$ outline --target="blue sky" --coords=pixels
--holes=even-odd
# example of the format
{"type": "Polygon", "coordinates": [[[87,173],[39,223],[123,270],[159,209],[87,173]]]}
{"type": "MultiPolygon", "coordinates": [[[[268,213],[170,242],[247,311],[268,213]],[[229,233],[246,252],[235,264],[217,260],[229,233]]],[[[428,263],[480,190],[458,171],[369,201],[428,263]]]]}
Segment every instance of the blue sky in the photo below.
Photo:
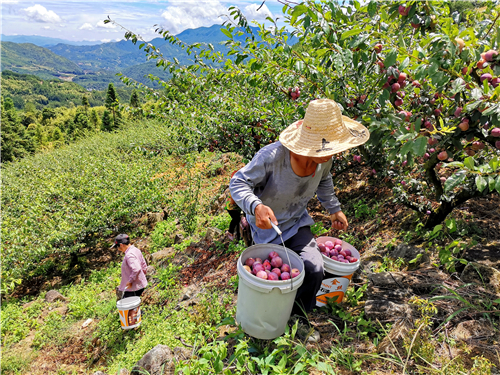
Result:
{"type": "MultiPolygon", "coordinates": [[[[229,6],[234,5],[239,7],[249,20],[255,20],[260,23],[267,22],[264,17],[269,16],[283,20],[281,12],[283,5],[276,0],[266,0],[263,6],[257,11],[263,1],[241,0],[230,1],[208,0],[179,0],[159,1],[149,0],[121,1],[90,0],[86,1],[76,0],[57,1],[41,0],[36,1],[18,0],[1,0],[2,28],[1,33],[7,35],[34,35],[58,38],[74,41],[99,41],[104,42],[122,40],[125,30],[110,24],[104,24],[103,20],[109,16],[114,20],[128,29],[142,36],[148,41],[158,36],[154,31],[154,25],[160,25],[174,34],[179,34],[182,30],[217,24],[221,24],[226,19],[220,15],[228,14],[227,10],[229,6]]],[[[278,21],[281,27],[283,22],[278,21]]]]}

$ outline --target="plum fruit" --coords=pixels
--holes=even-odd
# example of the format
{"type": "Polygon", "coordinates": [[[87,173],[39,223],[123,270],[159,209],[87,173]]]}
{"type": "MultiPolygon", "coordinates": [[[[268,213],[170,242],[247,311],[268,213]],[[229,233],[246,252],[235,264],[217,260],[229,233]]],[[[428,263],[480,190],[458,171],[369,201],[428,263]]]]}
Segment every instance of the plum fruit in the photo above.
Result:
{"type": "Polygon", "coordinates": [[[269,272],[271,273],[267,274],[267,278],[268,280],[277,281],[279,280],[279,276],[275,273],[273,272],[269,272]]]}
{"type": "Polygon", "coordinates": [[[280,269],[282,273],[286,272],[289,273],[291,269],[289,265],[287,264],[283,264],[280,268],[280,269]]]}
{"type": "Polygon", "coordinates": [[[264,267],[264,269],[269,270],[270,270],[274,267],[272,267],[270,262],[267,260],[265,260],[262,264],[264,267]]]}
{"type": "Polygon", "coordinates": [[[300,271],[298,269],[294,268],[292,269],[290,274],[292,278],[293,278],[297,277],[300,273],[300,271]]]}
{"type": "Polygon", "coordinates": [[[272,268],[278,268],[282,266],[283,264],[283,263],[282,259],[278,256],[277,256],[273,258],[270,263],[271,263],[272,268]]]}
{"type": "Polygon", "coordinates": [[[282,272],[281,276],[281,280],[288,280],[290,279],[290,275],[289,272],[282,272]]]}
{"type": "Polygon", "coordinates": [[[269,259],[270,262],[273,258],[278,256],[279,254],[277,252],[273,251],[269,254],[268,260],[269,259]]]}
{"type": "Polygon", "coordinates": [[[245,265],[251,267],[252,267],[253,263],[254,265],[255,259],[251,258],[249,258],[245,261],[245,265]]]}
{"type": "Polygon", "coordinates": [[[260,271],[264,271],[265,269],[263,265],[259,263],[254,263],[252,270],[253,270],[253,274],[255,274],[255,275],[260,271]]]}
{"type": "Polygon", "coordinates": [[[267,280],[268,278],[268,276],[266,272],[264,271],[260,271],[258,272],[257,272],[256,276],[259,278],[267,280]]]}

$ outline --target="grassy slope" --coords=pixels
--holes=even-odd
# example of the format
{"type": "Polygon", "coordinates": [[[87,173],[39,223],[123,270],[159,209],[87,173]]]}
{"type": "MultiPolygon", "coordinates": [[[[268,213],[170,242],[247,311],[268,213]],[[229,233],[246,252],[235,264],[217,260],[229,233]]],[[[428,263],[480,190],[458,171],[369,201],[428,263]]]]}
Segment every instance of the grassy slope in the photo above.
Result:
{"type": "Polygon", "coordinates": [[[48,49],[27,43],[19,44],[11,42],[3,42],[1,46],[2,70],[11,70],[19,73],[32,74],[42,74],[57,77],[63,74],[81,74],[82,70],[77,64],[64,57],[57,55],[48,49]]]}
{"type": "MultiPolygon", "coordinates": [[[[72,241],[84,238],[99,227],[88,228],[89,220],[99,223],[101,238],[85,249],[87,261],[92,264],[99,255],[103,245],[123,221],[133,238],[141,235],[144,229],[133,219],[142,213],[161,210],[168,202],[171,210],[182,209],[181,201],[193,178],[200,179],[202,191],[195,200],[200,226],[207,227],[205,209],[227,183],[226,171],[219,155],[209,153],[178,156],[149,152],[152,148],[166,150],[172,145],[168,141],[176,136],[162,124],[142,123],[115,134],[101,134],[48,154],[40,154],[7,167],[3,175],[4,183],[3,205],[4,213],[3,229],[6,243],[12,243],[15,227],[23,226],[25,239],[35,244],[28,253],[18,254],[7,246],[3,257],[12,260],[12,254],[18,266],[36,258],[37,250],[55,240],[44,236],[40,232],[62,235],[72,241]]],[[[161,269],[154,299],[147,309],[150,317],[144,324],[144,332],[122,332],[116,318],[114,288],[119,281],[119,265],[110,262],[102,271],[93,272],[88,280],[79,280],[75,285],[67,284],[71,279],[66,279],[59,291],[71,298],[66,310],[59,302],[53,312],[47,311],[42,303],[43,293],[28,306],[22,307],[29,297],[4,303],[2,318],[3,355],[2,370],[6,373],[14,373],[18,370],[37,373],[40,362],[48,358],[39,354],[50,352],[57,356],[64,356],[69,346],[76,341],[83,346],[77,348],[79,352],[89,354],[91,360],[103,357],[99,364],[115,371],[122,365],[129,367],[151,347],[159,343],[174,346],[176,335],[205,335],[212,331],[215,324],[230,314],[224,306],[228,297],[214,295],[206,296],[210,321],[189,320],[187,312],[172,313],[179,291],[176,286],[177,268],[161,269]],[[86,318],[96,319],[96,323],[83,335],[84,345],[72,336],[86,318]],[[95,336],[102,342],[101,348],[105,353],[89,353],[87,345],[95,336]]],[[[48,262],[64,263],[64,246],[48,262]]],[[[228,170],[235,169],[239,159],[230,156],[228,170]]],[[[53,363],[44,373],[60,371],[53,363]]],[[[88,359],[85,355],[80,365],[84,366],[88,359]]],[[[71,274],[71,270],[63,269],[66,274],[71,274]]],[[[182,232],[182,226],[175,230],[182,232]]]]}
{"type": "MultiPolygon", "coordinates": [[[[2,304],[3,373],[92,373],[98,370],[116,374],[121,367],[129,368],[155,345],[181,346],[179,336],[186,344],[195,346],[199,356],[205,354],[207,361],[195,359],[183,363],[200,374],[221,373],[221,367],[228,366],[228,358],[233,352],[240,361],[231,363],[234,372],[248,373],[245,366],[254,367],[253,373],[261,373],[281,363],[290,371],[303,367],[309,373],[335,368],[337,373],[359,373],[361,368],[370,372],[391,365],[387,359],[374,353],[374,345],[385,336],[383,331],[364,321],[359,296],[352,287],[348,305],[355,307],[328,312],[320,321],[323,326],[332,325],[331,319],[338,323],[338,314],[350,314],[351,323],[329,343],[327,350],[300,343],[290,333],[272,343],[249,339],[231,324],[218,328],[220,322],[234,315],[235,276],[225,279],[227,289],[206,289],[200,294],[196,305],[179,308],[177,304],[181,293],[180,269],[185,263],[157,269],[156,283],[144,300],[145,320],[140,330],[127,332],[121,330],[116,314],[114,288],[119,282],[119,256],[108,260],[105,267],[69,284],[67,278],[56,287],[70,300],[66,303],[56,302],[49,307],[43,300],[44,292],[33,299],[28,296],[2,304]],[[81,329],[82,323],[89,318],[95,319],[87,329],[81,329]],[[224,362],[217,362],[217,357],[229,352],[224,362]],[[223,332],[233,332],[235,337],[228,336],[223,332]],[[373,357],[363,357],[363,350],[373,357]]],[[[218,197],[230,173],[240,162],[230,156],[227,166],[221,156],[208,153],[196,153],[179,156],[161,154],[157,151],[177,146],[165,140],[175,139],[175,133],[157,124],[139,124],[114,134],[102,134],[49,154],[37,156],[9,167],[4,175],[4,242],[16,227],[27,229],[26,217],[18,219],[11,205],[24,212],[45,201],[47,196],[73,198],[66,208],[59,199],[61,213],[58,222],[77,236],[83,234],[81,223],[90,217],[111,214],[110,231],[100,233],[96,245],[83,249],[90,261],[105,252],[120,220],[125,215],[133,239],[151,250],[161,248],[157,246],[164,236],[183,232],[183,228],[172,221],[185,212],[181,203],[190,184],[187,172],[201,181],[201,194],[193,200],[198,208],[197,229],[219,224],[221,229],[227,227],[227,214],[211,217],[207,211],[214,198],[218,197]],[[136,202],[151,202],[151,194],[139,195],[144,188],[143,182],[152,178],[164,181],[160,186],[171,210],[171,219],[150,234],[133,217],[151,209],[147,204],[134,211],[136,202]],[[133,180],[122,192],[118,190],[112,178],[117,176],[122,182],[129,178],[133,180]],[[123,210],[115,217],[109,207],[123,210]],[[104,203],[103,196],[108,202],[96,209],[94,202],[104,203]],[[121,199],[127,189],[127,199],[121,199]],[[132,197],[132,206],[127,202],[132,197]]],[[[352,230],[343,237],[361,249],[376,252],[415,237],[414,229],[416,217],[406,210],[392,205],[390,194],[383,193],[384,185],[356,183],[361,175],[364,182],[368,177],[355,170],[338,183],[339,196],[351,220],[352,230]],[[376,224],[377,230],[361,235],[363,229],[376,224]]],[[[473,367],[478,374],[488,366],[486,362],[460,364],[461,357],[455,356],[454,374],[473,367]]],[[[405,266],[388,259],[379,264],[379,271],[399,271],[405,266]]],[[[438,353],[441,337],[437,337],[434,363],[449,363],[446,351],[438,353]]],[[[211,248],[214,253],[239,251],[243,248],[215,243],[211,248]]],[[[183,243],[175,246],[180,255],[191,240],[198,240],[205,232],[201,229],[183,243]]],[[[48,216],[29,230],[45,231],[52,223],[48,216]]],[[[323,214],[312,207],[316,222],[328,223],[323,214]]],[[[458,223],[460,228],[471,230],[466,220],[458,223]]],[[[447,341],[454,350],[463,349],[459,344],[447,341]]],[[[400,371],[402,367],[394,366],[391,371],[400,371]]],[[[437,239],[432,249],[442,244],[437,239]]],[[[461,238],[468,241],[469,231],[461,238]]],[[[193,349],[187,349],[187,359],[193,349]]]]}

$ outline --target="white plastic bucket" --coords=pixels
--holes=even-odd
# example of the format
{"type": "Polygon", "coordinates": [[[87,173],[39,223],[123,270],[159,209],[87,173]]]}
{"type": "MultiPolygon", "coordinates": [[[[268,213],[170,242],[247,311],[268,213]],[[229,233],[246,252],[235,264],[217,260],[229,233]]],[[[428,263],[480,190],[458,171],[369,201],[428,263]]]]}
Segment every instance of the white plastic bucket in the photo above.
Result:
{"type": "Polygon", "coordinates": [[[260,339],[273,339],[283,334],[292,310],[297,290],[303,283],[305,275],[303,261],[296,253],[289,249],[285,250],[283,246],[272,244],[258,244],[249,247],[242,253],[237,262],[237,271],[239,276],[236,320],[241,326],[244,332],[253,337],[260,339]],[[285,280],[271,281],[258,278],[249,272],[243,267],[245,262],[248,258],[260,258],[264,261],[272,251],[278,252],[284,263],[288,263],[287,253],[290,260],[290,267],[299,269],[300,274],[291,280],[285,280]]]}
{"type": "MultiPolygon", "coordinates": [[[[333,299],[335,303],[341,303],[348,287],[353,274],[360,267],[360,255],[357,249],[345,241],[342,241],[342,249],[349,249],[354,257],[358,258],[358,261],[351,263],[342,263],[334,260],[323,255],[325,274],[319,291],[316,296],[316,306],[325,306],[327,303],[327,299],[333,299]]],[[[330,237],[318,237],[316,241],[319,244],[323,244],[328,241],[334,242],[338,238],[330,237]]]]}
{"type": "Polygon", "coordinates": [[[140,326],[142,320],[141,317],[140,305],[141,303],[141,298],[137,296],[129,297],[117,301],[117,307],[119,312],[120,318],[121,327],[125,330],[134,328],[140,326]]]}

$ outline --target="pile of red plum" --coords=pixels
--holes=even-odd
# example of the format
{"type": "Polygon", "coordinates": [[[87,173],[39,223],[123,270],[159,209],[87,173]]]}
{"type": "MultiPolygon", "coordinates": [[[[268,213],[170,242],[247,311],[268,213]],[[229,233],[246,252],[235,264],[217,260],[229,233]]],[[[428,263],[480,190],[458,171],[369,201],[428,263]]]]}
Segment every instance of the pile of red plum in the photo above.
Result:
{"type": "Polygon", "coordinates": [[[272,281],[286,280],[297,277],[301,272],[295,268],[291,269],[290,265],[283,263],[283,260],[279,257],[278,252],[272,251],[264,261],[260,258],[250,258],[246,259],[244,267],[247,271],[259,278],[272,281]]]}
{"type": "Polygon", "coordinates": [[[327,241],[323,244],[324,243],[318,243],[318,247],[323,255],[335,261],[343,263],[354,263],[358,261],[358,259],[352,256],[351,250],[342,248],[342,240],[338,239],[333,240],[335,241],[327,241]]]}

